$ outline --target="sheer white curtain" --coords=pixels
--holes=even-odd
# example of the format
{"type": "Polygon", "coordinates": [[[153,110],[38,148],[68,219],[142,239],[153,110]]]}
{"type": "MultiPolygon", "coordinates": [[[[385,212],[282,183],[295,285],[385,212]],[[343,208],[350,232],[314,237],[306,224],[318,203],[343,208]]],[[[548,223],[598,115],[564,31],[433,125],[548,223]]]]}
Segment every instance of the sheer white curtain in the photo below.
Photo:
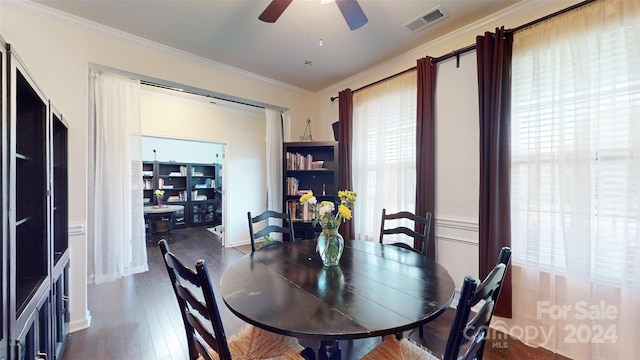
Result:
{"type": "MultiPolygon", "coordinates": [[[[416,71],[411,71],[360,91],[353,95],[353,190],[359,194],[355,207],[354,226],[356,239],[378,241],[382,209],[386,208],[388,212],[407,211],[415,212],[416,162],[416,124],[417,84],[416,71]]],[[[411,246],[413,241],[406,240],[411,246]]],[[[401,242],[406,239],[396,239],[401,242]]]]}
{"type": "Polygon", "coordinates": [[[142,177],[140,133],[140,82],[122,76],[106,73],[91,69],[89,76],[89,174],[88,258],[90,277],[93,276],[96,283],[108,282],[124,276],[148,270],[147,263],[142,196],[142,177]]]}
{"type": "Polygon", "coordinates": [[[514,34],[513,57],[512,127],[512,223],[514,318],[507,331],[532,345],[542,346],[574,359],[636,359],[640,351],[637,330],[640,317],[640,1],[608,0],[593,3],[514,34]]]}
{"type": "Polygon", "coordinates": [[[265,108],[266,124],[266,156],[267,186],[267,209],[282,212],[283,208],[282,180],[283,164],[282,156],[283,154],[283,135],[282,116],[280,111],[275,109],[265,108]]]}

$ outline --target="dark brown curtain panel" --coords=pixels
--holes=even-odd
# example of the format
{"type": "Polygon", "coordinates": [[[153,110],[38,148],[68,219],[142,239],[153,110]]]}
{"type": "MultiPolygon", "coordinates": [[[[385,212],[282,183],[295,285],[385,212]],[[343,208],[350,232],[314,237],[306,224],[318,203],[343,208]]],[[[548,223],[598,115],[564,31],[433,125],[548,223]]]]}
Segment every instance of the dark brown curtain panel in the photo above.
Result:
{"type": "MultiPolygon", "coordinates": [[[[339,92],[339,115],[338,132],[339,144],[338,148],[339,166],[339,190],[353,190],[352,171],[352,149],[353,135],[352,131],[353,115],[353,94],[349,88],[339,92]]],[[[346,239],[355,239],[355,234],[353,221],[346,221],[340,226],[339,233],[346,239]]],[[[354,216],[359,216],[359,214],[354,214],[354,216]]]]}
{"type": "MultiPolygon", "coordinates": [[[[476,44],[478,75],[480,148],[479,231],[479,273],[481,278],[485,277],[496,264],[501,247],[511,245],[510,188],[510,120],[511,85],[511,62],[513,35],[500,28],[494,33],[488,32],[476,38],[476,44]]],[[[495,313],[498,316],[511,318],[512,311],[511,271],[507,271],[495,313]]]]}
{"type": "MultiPolygon", "coordinates": [[[[429,212],[434,213],[435,209],[435,99],[437,64],[432,62],[431,56],[417,60],[417,99],[416,160],[416,215],[423,217],[429,212]]],[[[432,225],[429,236],[427,256],[435,261],[435,230],[432,225]]],[[[422,233],[422,228],[415,230],[422,233]]]]}

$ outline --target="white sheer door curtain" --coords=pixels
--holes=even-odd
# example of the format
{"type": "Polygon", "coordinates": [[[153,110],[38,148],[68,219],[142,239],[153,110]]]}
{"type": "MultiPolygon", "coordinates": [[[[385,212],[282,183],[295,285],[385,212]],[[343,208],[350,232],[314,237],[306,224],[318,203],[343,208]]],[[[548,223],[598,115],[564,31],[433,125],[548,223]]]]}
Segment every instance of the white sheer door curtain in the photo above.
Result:
{"type": "Polygon", "coordinates": [[[147,263],[141,181],[142,175],[140,133],[140,81],[91,69],[89,76],[89,149],[88,200],[89,204],[88,225],[88,279],[100,283],[112,281],[121,277],[148,270],[147,263]]]}
{"type": "MultiPolygon", "coordinates": [[[[267,172],[266,176],[267,184],[267,210],[282,212],[283,206],[283,190],[282,186],[283,162],[283,121],[281,111],[269,108],[265,108],[266,128],[266,168],[267,172]]],[[[280,226],[283,224],[279,218],[274,224],[280,226]]],[[[278,238],[283,234],[273,234],[278,238]]]]}

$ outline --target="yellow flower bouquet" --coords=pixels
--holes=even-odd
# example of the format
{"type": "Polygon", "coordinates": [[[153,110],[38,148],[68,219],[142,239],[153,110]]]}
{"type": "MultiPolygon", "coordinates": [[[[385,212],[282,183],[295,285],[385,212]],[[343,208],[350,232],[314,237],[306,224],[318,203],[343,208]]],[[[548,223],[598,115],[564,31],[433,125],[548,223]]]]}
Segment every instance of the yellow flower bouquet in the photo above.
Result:
{"type": "Polygon", "coordinates": [[[334,203],[330,201],[324,201],[318,202],[312,191],[310,191],[300,197],[300,204],[306,203],[310,204],[313,217],[312,224],[315,227],[318,223],[322,226],[322,231],[317,241],[317,245],[316,249],[319,253],[325,266],[337,266],[344,247],[344,238],[338,233],[338,229],[341,223],[352,218],[352,209],[355,203],[357,196],[355,192],[347,190],[338,191],[338,198],[341,200],[337,207],[337,211],[334,203]]]}
{"type": "Polygon", "coordinates": [[[160,207],[164,207],[163,202],[163,198],[165,193],[164,190],[157,189],[154,191],[154,195],[156,196],[157,203],[157,207],[162,208],[160,207]]]}

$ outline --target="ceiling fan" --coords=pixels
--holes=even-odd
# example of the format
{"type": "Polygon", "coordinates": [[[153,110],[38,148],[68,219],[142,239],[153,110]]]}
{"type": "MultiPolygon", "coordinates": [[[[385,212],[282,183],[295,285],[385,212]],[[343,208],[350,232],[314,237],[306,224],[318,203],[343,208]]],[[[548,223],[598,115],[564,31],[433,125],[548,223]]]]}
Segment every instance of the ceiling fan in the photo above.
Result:
{"type": "MultiPolygon", "coordinates": [[[[362,9],[356,0],[335,0],[335,1],[350,29],[355,30],[366,24],[368,20],[362,9]]],[[[274,23],[281,15],[293,0],[272,0],[271,2],[261,14],[258,18],[265,22],[274,23]]]]}

